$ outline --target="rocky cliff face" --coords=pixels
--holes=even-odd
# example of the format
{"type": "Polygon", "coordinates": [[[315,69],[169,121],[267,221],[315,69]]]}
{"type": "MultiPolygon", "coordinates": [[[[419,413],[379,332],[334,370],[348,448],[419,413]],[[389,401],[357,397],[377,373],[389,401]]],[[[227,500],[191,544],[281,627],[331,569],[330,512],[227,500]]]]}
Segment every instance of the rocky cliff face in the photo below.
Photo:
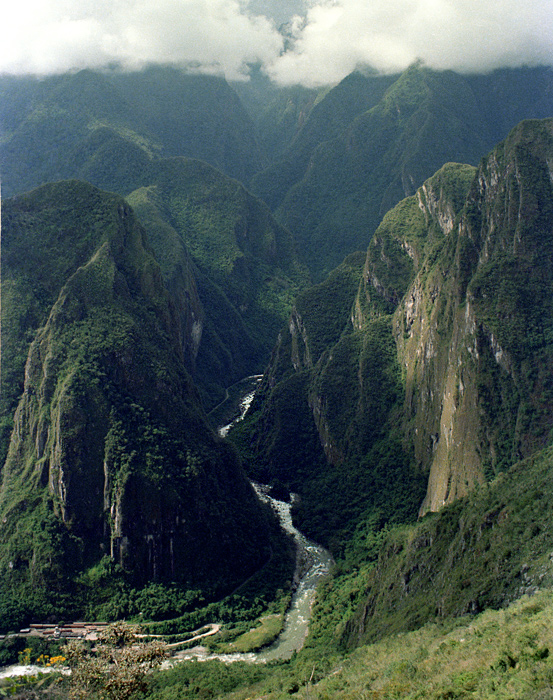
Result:
{"type": "Polygon", "coordinates": [[[551,120],[522,122],[475,170],[467,166],[447,166],[386,216],[369,247],[361,288],[354,309],[354,322],[359,329],[377,314],[394,311],[393,329],[404,380],[403,432],[414,449],[416,467],[429,475],[428,491],[420,512],[439,509],[546,443],[549,433],[548,406],[551,261],[550,242],[553,229],[550,168],[551,154],[551,120]]]}
{"type": "Polygon", "coordinates": [[[185,294],[171,295],[164,286],[160,269],[145,241],[143,231],[125,201],[83,183],[71,182],[47,186],[6,204],[3,248],[6,264],[2,285],[30,284],[25,250],[35,233],[46,251],[42,269],[56,269],[40,290],[41,272],[36,284],[42,313],[35,314],[34,325],[25,326],[25,311],[12,296],[2,311],[8,322],[3,331],[24,332],[30,341],[23,376],[23,392],[16,408],[0,494],[3,552],[0,561],[4,588],[21,591],[29,587],[66,591],[76,576],[106,557],[119,564],[136,586],[152,580],[208,587],[236,585],[261,565],[269,555],[268,520],[230,449],[216,440],[208,428],[195,388],[185,368],[194,347],[194,324],[197,313],[192,286],[185,294]]]}
{"type": "Polygon", "coordinates": [[[412,469],[409,448],[404,446],[396,424],[402,398],[401,369],[397,360],[390,316],[376,317],[358,329],[353,327],[354,313],[352,309],[365,261],[363,253],[351,256],[321,284],[301,294],[287,328],[282,330],[258,396],[252,408],[250,444],[253,448],[252,471],[269,480],[277,478],[302,496],[295,514],[303,530],[332,548],[339,555],[358,527],[360,532],[366,522],[381,523],[414,516],[423,497],[419,475],[412,469]]]}
{"type": "MultiPolygon", "coordinates": [[[[357,473],[356,492],[375,504],[376,489],[382,490],[379,514],[398,508],[398,478],[414,486],[405,497],[409,503],[417,496],[417,475],[426,482],[426,495],[418,504],[421,513],[442,508],[547,443],[551,431],[552,281],[553,192],[551,174],[553,121],[523,121],[477,168],[449,163],[385,216],[370,244],[363,269],[357,268],[358,289],[346,301],[332,284],[339,279],[341,292],[352,287],[344,284],[344,269],[300,298],[287,330],[282,332],[267,378],[276,386],[292,372],[304,376],[303,401],[307,402],[327,463],[327,473],[344,480],[357,473]]],[[[336,488],[325,502],[330,512],[340,490],[336,488]]],[[[267,460],[266,442],[258,438],[261,455],[267,460]]],[[[275,402],[267,401],[261,415],[267,416],[275,402]]]]}
{"type": "MultiPolygon", "coordinates": [[[[447,240],[436,260],[425,261],[395,314],[394,327],[400,357],[406,371],[405,430],[415,447],[417,461],[429,475],[428,492],[421,511],[435,510],[545,444],[549,436],[551,297],[552,272],[550,247],[553,230],[553,193],[550,174],[552,122],[524,122],[483,161],[477,173],[460,218],[443,230],[447,240]]],[[[429,196],[420,206],[428,216],[428,203],[437,199],[429,196]]],[[[444,208],[436,203],[436,211],[444,218],[444,208]]]]}

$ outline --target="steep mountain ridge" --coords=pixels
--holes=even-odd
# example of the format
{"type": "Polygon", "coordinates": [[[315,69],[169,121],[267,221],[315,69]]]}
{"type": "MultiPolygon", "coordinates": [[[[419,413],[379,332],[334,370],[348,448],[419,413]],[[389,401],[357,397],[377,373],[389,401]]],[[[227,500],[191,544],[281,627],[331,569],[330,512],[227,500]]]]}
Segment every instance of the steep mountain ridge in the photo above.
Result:
{"type": "Polygon", "coordinates": [[[356,533],[374,527],[415,517],[424,492],[422,476],[412,469],[410,449],[403,444],[396,422],[403,398],[400,367],[397,360],[390,315],[377,318],[361,330],[352,326],[352,305],[358,289],[366,256],[359,253],[351,256],[322,283],[306,291],[299,296],[287,327],[282,329],[258,395],[241,430],[248,433],[246,455],[251,473],[263,479],[280,481],[301,495],[294,514],[302,530],[331,548],[336,555],[342,554],[356,533]]]}
{"type": "Polygon", "coordinates": [[[451,231],[451,241],[433,266],[426,264],[395,315],[395,332],[400,356],[406,371],[406,420],[418,463],[430,471],[428,493],[421,510],[434,510],[466,493],[469,489],[547,443],[551,426],[549,419],[551,360],[551,289],[552,267],[550,244],[553,227],[550,165],[553,144],[551,121],[522,123],[481,164],[459,221],[451,231]]]}
{"type": "Polygon", "coordinates": [[[196,314],[193,374],[209,407],[223,398],[222,390],[248,374],[262,372],[279,328],[289,311],[296,293],[308,284],[308,272],[299,262],[291,234],[274,220],[268,208],[241,185],[203,162],[184,158],[161,159],[151,167],[146,185],[130,193],[128,199],[146,229],[167,284],[172,288],[175,274],[189,276],[191,270],[203,312],[196,314]]]}
{"type": "Polygon", "coordinates": [[[384,213],[406,196],[412,195],[419,186],[447,161],[455,161],[477,165],[480,159],[522,119],[550,117],[552,110],[552,71],[546,68],[496,71],[487,76],[464,76],[448,71],[438,72],[416,63],[394,80],[375,77],[348,78],[328,93],[312,112],[285,157],[268,170],[267,186],[262,185],[265,175],[261,172],[252,182],[254,190],[278,208],[276,217],[293,232],[314,276],[319,279],[340,263],[347,254],[357,249],[365,250],[384,213]],[[351,109],[337,128],[325,114],[324,104],[333,100],[335,92],[351,109]],[[374,101],[363,109],[356,96],[365,92],[373,95],[374,101]],[[282,188],[276,199],[270,191],[271,187],[282,188]],[[359,90],[358,83],[366,83],[364,91],[359,90]],[[321,127],[330,122],[326,135],[321,127]],[[372,93],[368,81],[374,81],[372,93]]]}
{"type": "Polygon", "coordinates": [[[174,289],[188,289],[195,300],[192,324],[194,352],[187,355],[188,367],[200,389],[207,410],[223,399],[226,387],[249,374],[261,372],[267,362],[274,336],[288,313],[294,294],[310,281],[306,269],[299,265],[293,239],[272,217],[268,209],[222,170],[245,180],[262,165],[252,123],[234,91],[220,78],[187,74],[175,69],[154,67],[134,73],[85,71],[41,80],[0,77],[0,118],[3,128],[0,150],[3,166],[4,194],[49,180],[74,177],[130,198],[148,231],[167,283],[174,289]]]}
{"type": "Polygon", "coordinates": [[[326,91],[315,99],[290,140],[281,156],[276,158],[274,163],[254,176],[251,182],[252,191],[268,203],[271,208],[276,209],[281,204],[289,189],[303,178],[316,148],[321,144],[339,136],[351,123],[356,116],[375,106],[398,76],[365,75],[359,72],[354,72],[345,78],[337,85],[326,91]]]}
{"type": "MultiPolygon", "coordinates": [[[[28,276],[26,232],[36,230],[56,245],[51,258],[59,261],[60,248],[74,250],[82,238],[88,246],[75,255],[69,269],[60,270],[42,314],[26,327],[24,314],[19,316],[19,325],[3,326],[3,334],[26,332],[28,347],[22,394],[13,419],[14,425],[0,488],[3,548],[0,560],[3,599],[24,597],[36,616],[62,610],[82,611],[85,602],[97,602],[102,593],[89,573],[106,562],[135,587],[153,581],[203,589],[208,593],[229,590],[253,573],[271,556],[270,517],[259,503],[232,450],[212,435],[184,358],[193,345],[187,321],[195,312],[191,294],[169,295],[140,225],[125,200],[72,180],[48,186],[4,204],[3,252],[10,264],[4,270],[3,287],[28,276]],[[58,601],[47,601],[52,591],[60,595],[58,601]]],[[[3,316],[21,301],[15,296],[3,300],[3,316]]]]}
{"type": "Polygon", "coordinates": [[[264,163],[254,135],[254,126],[235,93],[224,80],[210,76],[190,75],[168,67],[153,67],[143,71],[132,73],[81,71],[77,73],[40,79],[0,77],[0,122],[2,129],[0,156],[3,167],[4,194],[8,196],[26,191],[43,183],[68,178],[88,179],[97,186],[125,195],[137,187],[152,158],[182,156],[203,159],[229,175],[247,181],[264,163]]]}
{"type": "MultiPolygon", "coordinates": [[[[280,478],[301,492],[300,514],[311,533],[329,543],[329,531],[338,539],[352,526],[403,518],[418,497],[422,513],[441,508],[548,443],[550,431],[551,324],[552,267],[549,242],[553,231],[551,178],[552,120],[522,122],[475,170],[472,166],[448,164],[385,216],[369,247],[363,267],[350,267],[350,283],[344,284],[344,267],[298,298],[287,329],[281,332],[252,423],[255,458],[272,478],[280,478]],[[293,424],[293,417],[282,417],[286,410],[303,417],[297,423],[304,426],[309,412],[320,446],[313,450],[313,472],[302,472],[301,483],[270,446],[281,444],[280,426],[293,424]],[[278,403],[276,397],[295,382],[297,392],[288,405],[278,403]],[[340,502],[341,526],[331,515],[340,502]],[[344,296],[337,297],[331,292],[335,280],[344,296]],[[357,483],[344,489],[343,503],[340,489],[352,477],[357,483]],[[424,502],[419,487],[425,480],[427,492],[424,502]]],[[[300,447],[301,464],[309,460],[300,447]]]]}

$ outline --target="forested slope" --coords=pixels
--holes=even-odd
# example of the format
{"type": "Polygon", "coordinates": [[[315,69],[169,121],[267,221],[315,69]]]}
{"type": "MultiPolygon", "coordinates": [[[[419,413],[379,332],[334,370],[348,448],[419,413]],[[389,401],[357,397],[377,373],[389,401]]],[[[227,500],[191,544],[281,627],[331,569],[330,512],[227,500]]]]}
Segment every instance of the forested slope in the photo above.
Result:
{"type": "Polygon", "coordinates": [[[3,342],[2,393],[4,422],[13,424],[2,475],[0,509],[2,521],[1,592],[3,602],[23,601],[32,616],[79,615],[109,600],[121,584],[139,588],[151,582],[203,591],[207,597],[229,591],[268,561],[279,544],[272,538],[272,517],[258,501],[232,449],[214,436],[205,417],[196,388],[187,369],[194,346],[194,319],[198,313],[192,278],[180,280],[184,288],[168,290],[141,226],[125,200],[74,180],[46,186],[3,203],[2,338],[3,342]]]}
{"type": "Polygon", "coordinates": [[[308,531],[340,550],[357,524],[362,530],[372,518],[377,528],[386,522],[413,516],[415,509],[436,510],[546,445],[550,436],[551,291],[553,275],[550,251],[552,193],[549,162],[553,144],[551,120],[523,122],[475,168],[450,163],[383,218],[363,261],[353,255],[324,282],[299,296],[287,327],[282,329],[250,421],[250,460],[268,478],[280,479],[302,495],[299,515],[308,531]],[[423,504],[421,487],[424,482],[427,494],[423,504]]]}

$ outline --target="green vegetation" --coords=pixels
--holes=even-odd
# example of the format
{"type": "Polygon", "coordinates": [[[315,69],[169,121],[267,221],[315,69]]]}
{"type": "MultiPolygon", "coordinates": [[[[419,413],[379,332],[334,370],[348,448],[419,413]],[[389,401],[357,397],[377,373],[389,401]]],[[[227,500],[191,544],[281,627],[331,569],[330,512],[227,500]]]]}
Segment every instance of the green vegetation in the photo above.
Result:
{"type": "MultiPolygon", "coordinates": [[[[155,673],[145,697],[167,700],[204,697],[232,700],[244,700],[249,697],[263,697],[269,700],[282,700],[289,697],[345,700],[362,697],[392,697],[407,700],[457,698],[510,698],[514,700],[530,700],[551,698],[553,682],[551,666],[553,600],[550,592],[543,592],[531,597],[525,597],[505,609],[450,621],[427,624],[416,631],[390,636],[379,642],[359,648],[345,658],[334,653],[313,655],[308,649],[287,663],[266,665],[212,662],[177,664],[173,669],[155,673]]],[[[56,697],[54,689],[46,690],[34,678],[24,686],[13,681],[2,681],[2,691],[27,689],[28,697],[56,697]]],[[[63,687],[56,692],[67,692],[63,687]]]]}
{"type": "Polygon", "coordinates": [[[99,634],[94,650],[89,649],[81,642],[71,642],[62,649],[71,672],[69,683],[69,698],[76,700],[97,697],[107,700],[130,700],[148,689],[148,677],[156,667],[160,665],[167,656],[166,646],[158,640],[142,641],[139,636],[142,631],[139,627],[118,623],[108,627],[99,634]]]}
{"type": "Polygon", "coordinates": [[[523,118],[550,116],[541,103],[540,91],[547,80],[543,70],[528,78],[527,92],[513,74],[509,90],[505,89],[510,80],[500,70],[486,81],[482,76],[462,76],[449,72],[434,72],[416,63],[400,76],[379,77],[354,74],[332,89],[310,113],[309,118],[284,157],[254,178],[252,186],[277,212],[278,219],[292,231],[315,279],[322,279],[350,252],[366,248],[384,214],[406,196],[413,194],[419,186],[445,163],[455,161],[477,165],[480,159],[523,118]],[[502,99],[497,101],[497,91],[490,89],[496,79],[502,86],[502,99]],[[504,111],[503,97],[512,109],[510,114],[504,111]]]}
{"type": "Polygon", "coordinates": [[[481,698],[498,697],[527,699],[551,697],[552,682],[550,657],[552,640],[550,632],[552,606],[551,595],[547,593],[530,599],[525,598],[507,610],[486,613],[470,619],[463,618],[451,623],[427,625],[416,632],[390,636],[378,644],[360,648],[335,672],[311,688],[306,688],[298,697],[337,698],[367,697],[424,698],[481,698]]]}
{"type": "Polygon", "coordinates": [[[125,195],[144,182],[151,158],[181,156],[203,159],[229,175],[245,182],[262,166],[261,152],[254,137],[254,126],[234,91],[220,78],[185,73],[168,67],[153,67],[132,73],[118,71],[98,73],[89,70],[37,80],[24,78],[19,81],[10,76],[0,78],[0,117],[5,129],[0,147],[2,157],[4,196],[23,192],[46,182],[67,178],[85,179],[102,188],[125,195]]]}
{"type": "MultiPolygon", "coordinates": [[[[5,109],[8,128],[0,146],[15,187],[75,173],[127,195],[142,224],[125,200],[74,180],[41,187],[6,203],[3,213],[1,456],[0,630],[14,630],[34,619],[132,619],[174,642],[217,621],[223,628],[203,642],[214,652],[253,652],[278,637],[292,592],[294,552],[269,509],[258,502],[242,471],[238,452],[249,475],[272,484],[278,493],[297,492],[293,513],[301,530],[330,548],[338,562],[318,593],[306,647],[288,662],[258,665],[185,664],[154,676],[149,690],[132,676],[117,686],[106,684],[105,671],[129,663],[136,671],[148,657],[124,657],[130,646],[117,638],[97,675],[101,653],[76,652],[73,696],[124,698],[142,691],[146,697],[281,697],[528,698],[553,697],[550,649],[553,532],[549,504],[553,502],[552,393],[552,121],[522,123],[476,168],[448,162],[415,192],[416,185],[451,157],[477,162],[493,130],[482,91],[489,82],[413,66],[400,77],[351,76],[325,95],[291,89],[266,107],[254,104],[267,151],[280,161],[252,181],[294,233],[320,283],[310,288],[291,233],[273,219],[268,208],[212,165],[246,180],[262,167],[251,124],[225,82],[156,68],[132,75],[81,73],[38,82],[27,79],[17,101],[5,109]],[[216,406],[236,379],[262,369],[276,336],[276,345],[250,414],[225,443],[212,433],[204,408],[216,406]],[[413,195],[388,212],[371,237],[382,214],[407,192],[413,195]],[[227,104],[226,126],[213,106],[227,104]]],[[[55,653],[38,642],[8,636],[0,645],[2,662],[55,653]]],[[[0,686],[0,695],[56,696],[64,687],[42,679],[0,686]]],[[[0,92],[15,94],[11,80],[0,79],[0,92]]]]}
{"type": "Polygon", "coordinates": [[[550,527],[549,498],[552,487],[551,476],[552,452],[550,448],[534,457],[519,463],[508,472],[436,514],[428,515],[415,525],[397,529],[390,534],[380,552],[377,564],[367,577],[363,602],[344,636],[350,645],[415,628],[431,620],[478,612],[490,607],[499,607],[525,593],[531,594],[542,587],[550,588],[553,581],[549,556],[553,548],[553,534],[550,527]]]}
{"type": "Polygon", "coordinates": [[[232,653],[236,652],[243,653],[256,651],[273,642],[278,636],[282,630],[283,626],[283,618],[279,615],[274,614],[261,617],[258,621],[258,625],[235,637],[233,641],[226,641],[226,644],[218,649],[224,653],[232,653]]]}
{"type": "Polygon", "coordinates": [[[365,255],[353,254],[328,279],[299,296],[292,316],[293,330],[281,333],[278,349],[246,420],[231,431],[230,437],[238,447],[251,475],[268,483],[275,481],[300,495],[299,503],[294,506],[294,516],[301,530],[342,557],[347,547],[352,560],[364,536],[360,534],[350,541],[358,527],[364,533],[363,522],[372,522],[371,529],[378,530],[387,523],[403,522],[414,517],[423,497],[424,479],[412,470],[412,457],[403,444],[396,423],[403,397],[402,380],[391,329],[391,317],[377,318],[360,331],[351,330],[351,309],[365,261],[365,255]]]}
{"type": "Polygon", "coordinates": [[[280,205],[288,190],[302,178],[314,152],[319,145],[339,135],[351,122],[358,115],[373,107],[382,97],[388,87],[393,83],[397,76],[366,75],[355,71],[331,89],[324,89],[315,94],[292,88],[279,92],[275,99],[266,101],[264,110],[258,120],[258,126],[263,142],[268,142],[265,133],[268,126],[272,127],[270,133],[272,138],[288,125],[289,134],[288,139],[278,150],[272,149],[274,163],[254,176],[251,183],[252,190],[274,209],[280,205]],[[303,105],[303,100],[309,100],[296,118],[297,104],[303,105]],[[277,129],[271,122],[277,118],[277,129]]]}
{"type": "Polygon", "coordinates": [[[245,376],[263,371],[277,332],[289,313],[294,297],[309,282],[306,270],[299,264],[291,234],[275,222],[266,206],[252,196],[240,185],[204,163],[177,158],[161,161],[152,169],[150,184],[131,193],[128,200],[145,227],[168,287],[184,289],[188,298],[194,300],[193,317],[189,322],[195,327],[197,346],[192,349],[195,355],[192,372],[208,409],[222,400],[224,388],[245,376]]]}
{"type": "MultiPolygon", "coordinates": [[[[214,283],[224,289],[226,295],[236,309],[248,309],[242,315],[249,330],[255,336],[259,325],[268,326],[264,333],[273,339],[275,322],[280,324],[300,286],[306,284],[307,276],[295,257],[294,244],[290,233],[276,223],[265,206],[246,192],[243,187],[200,162],[174,159],[163,162],[154,178],[153,196],[146,200],[157,209],[157,216],[175,229],[195,264],[214,283]]],[[[142,200],[132,194],[128,199],[140,216],[142,200]]],[[[168,254],[158,242],[158,247],[162,260],[168,254]]],[[[255,338],[259,345],[267,344],[267,337],[255,338]]]]}
{"type": "Polygon", "coordinates": [[[549,524],[551,453],[535,451],[550,440],[549,346],[551,263],[547,244],[551,230],[551,182],[542,166],[551,151],[551,121],[522,123],[482,164],[475,179],[474,167],[449,164],[386,216],[370,246],[366,259],[351,257],[324,282],[299,296],[287,330],[283,330],[250,417],[233,433],[252,473],[300,493],[295,517],[303,530],[331,547],[340,562],[318,601],[310,644],[339,651],[436,621],[499,606],[551,583],[549,556],[553,546],[549,524]],[[482,476],[467,474],[454,504],[413,524],[428,479],[423,466],[431,464],[439,439],[446,443],[439,420],[448,420],[454,437],[442,463],[432,465],[450,480],[462,478],[454,463],[474,448],[487,479],[506,471],[502,477],[460,499],[482,476]],[[445,382],[449,373],[457,371],[454,388],[445,382]],[[451,417],[443,418],[450,395],[453,407],[451,417]],[[508,179],[515,162],[520,179],[508,179]],[[521,454],[535,456],[520,463],[521,454]]]}
{"type": "MultiPolygon", "coordinates": [[[[9,265],[3,283],[33,280],[33,254],[25,257],[25,245],[42,231],[44,249],[54,239],[38,278],[50,295],[41,295],[43,315],[27,318],[17,296],[10,296],[13,308],[3,303],[2,312],[19,322],[3,327],[16,336],[12,346],[28,352],[22,397],[13,398],[6,412],[14,422],[0,493],[3,545],[0,560],[2,600],[20,600],[3,621],[6,630],[30,617],[81,617],[86,610],[90,615],[111,618],[148,611],[155,617],[175,617],[191,609],[186,590],[200,591],[208,602],[220,599],[266,566],[273,576],[269,597],[290,578],[291,556],[272,516],[258,502],[231,448],[216,440],[207,422],[185,364],[192,364],[182,343],[180,320],[191,314],[185,293],[172,297],[164,286],[159,268],[145,242],[144,233],[125,201],[82,183],[71,182],[49,185],[8,204],[3,243],[9,265]],[[147,606],[137,591],[152,581],[164,585],[147,606]]],[[[266,581],[260,573],[260,592],[266,581]]]]}
{"type": "Polygon", "coordinates": [[[311,89],[298,85],[286,87],[275,85],[261,70],[261,66],[250,66],[250,80],[237,82],[231,84],[250,115],[256,128],[257,138],[263,153],[270,162],[281,156],[301,129],[311,111],[316,104],[322,91],[311,89]]]}

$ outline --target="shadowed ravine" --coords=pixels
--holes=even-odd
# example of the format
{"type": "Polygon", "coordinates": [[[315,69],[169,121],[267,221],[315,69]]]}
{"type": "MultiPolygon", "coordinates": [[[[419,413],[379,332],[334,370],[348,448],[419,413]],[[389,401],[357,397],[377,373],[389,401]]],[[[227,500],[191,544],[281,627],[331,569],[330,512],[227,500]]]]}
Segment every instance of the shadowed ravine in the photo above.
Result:
{"type": "Polygon", "coordinates": [[[285,619],[284,629],[277,639],[267,648],[255,653],[215,654],[200,646],[178,653],[178,660],[220,660],[225,662],[244,661],[259,663],[277,660],[285,660],[301,649],[307,634],[311,613],[311,608],[318,583],[327,575],[332,562],[332,557],[328,551],[305,538],[293,525],[290,511],[291,504],[271,498],[266,492],[269,488],[262,485],[254,484],[256,491],[261,499],[269,503],[278,514],[282,527],[294,537],[298,547],[296,571],[296,578],[299,582],[285,619]]]}
{"type": "MultiPolygon", "coordinates": [[[[207,660],[218,659],[226,662],[245,661],[260,663],[276,660],[286,660],[302,647],[308,631],[312,605],[318,583],[328,574],[333,559],[328,551],[307,539],[293,526],[291,514],[292,504],[277,500],[268,495],[268,487],[260,484],[252,483],[261,500],[268,502],[278,515],[282,527],[294,537],[297,547],[297,559],[295,579],[298,583],[285,619],[283,631],[275,641],[267,648],[255,653],[211,654],[203,646],[184,651],[179,654],[180,660],[191,659],[207,660]]],[[[234,412],[229,405],[225,413],[229,417],[229,423],[218,427],[218,431],[221,436],[226,435],[231,426],[243,419],[253,398],[252,384],[257,384],[258,378],[250,376],[249,381],[243,380],[244,394],[234,398],[229,397],[228,402],[234,401],[234,412]]]]}

